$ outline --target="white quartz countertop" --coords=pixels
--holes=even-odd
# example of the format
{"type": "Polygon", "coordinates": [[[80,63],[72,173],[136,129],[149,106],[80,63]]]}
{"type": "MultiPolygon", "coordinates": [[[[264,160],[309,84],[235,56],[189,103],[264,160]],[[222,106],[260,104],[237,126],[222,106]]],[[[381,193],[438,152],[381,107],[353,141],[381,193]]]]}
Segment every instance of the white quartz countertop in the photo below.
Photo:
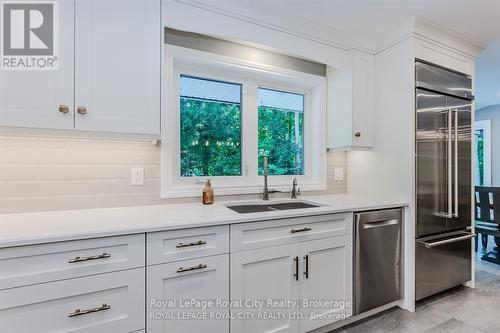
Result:
{"type": "MultiPolygon", "coordinates": [[[[218,202],[207,206],[200,203],[171,204],[159,205],[75,210],[57,211],[11,214],[0,214],[0,247],[8,247],[80,239],[159,231],[259,221],[293,217],[317,215],[331,213],[349,212],[407,206],[406,202],[400,200],[379,198],[366,196],[345,195],[303,196],[298,200],[320,204],[321,207],[290,210],[240,214],[229,209],[225,205],[244,203],[265,203],[261,200],[245,201],[218,202]]],[[[269,202],[277,202],[290,201],[290,199],[278,198],[269,202]]]]}

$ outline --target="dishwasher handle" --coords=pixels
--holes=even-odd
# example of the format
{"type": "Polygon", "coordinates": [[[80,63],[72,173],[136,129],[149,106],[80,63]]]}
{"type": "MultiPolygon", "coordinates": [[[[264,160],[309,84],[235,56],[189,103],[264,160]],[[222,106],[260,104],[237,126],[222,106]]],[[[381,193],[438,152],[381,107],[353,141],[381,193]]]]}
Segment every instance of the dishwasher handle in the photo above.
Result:
{"type": "Polygon", "coordinates": [[[354,214],[355,219],[356,223],[370,223],[383,221],[387,220],[398,219],[402,219],[404,214],[402,208],[398,208],[394,209],[390,209],[374,211],[359,212],[354,214]]]}
{"type": "Polygon", "coordinates": [[[396,219],[392,219],[390,220],[373,221],[367,222],[361,222],[360,225],[361,225],[363,229],[367,229],[381,227],[393,225],[396,225],[400,222],[396,219]]]}

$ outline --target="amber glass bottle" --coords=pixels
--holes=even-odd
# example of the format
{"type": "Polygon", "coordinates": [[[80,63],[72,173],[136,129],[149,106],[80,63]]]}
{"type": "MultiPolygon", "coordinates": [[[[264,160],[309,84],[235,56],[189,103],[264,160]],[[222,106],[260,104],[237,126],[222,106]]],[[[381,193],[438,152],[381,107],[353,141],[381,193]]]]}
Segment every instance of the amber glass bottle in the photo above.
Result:
{"type": "Polygon", "coordinates": [[[206,205],[213,204],[214,200],[214,192],[212,188],[210,179],[208,179],[205,184],[202,195],[202,203],[206,205]]]}

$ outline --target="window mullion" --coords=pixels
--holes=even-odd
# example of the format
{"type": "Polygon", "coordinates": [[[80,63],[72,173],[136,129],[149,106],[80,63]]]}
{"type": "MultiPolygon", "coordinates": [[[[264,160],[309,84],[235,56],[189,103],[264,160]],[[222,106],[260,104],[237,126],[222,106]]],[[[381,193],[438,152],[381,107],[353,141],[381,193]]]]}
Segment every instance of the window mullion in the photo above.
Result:
{"type": "Polygon", "coordinates": [[[257,123],[258,119],[257,114],[257,85],[254,81],[246,80],[243,85],[243,130],[242,132],[244,145],[243,148],[243,159],[244,169],[246,172],[245,177],[250,181],[254,181],[257,177],[257,163],[258,135],[257,123]]]}

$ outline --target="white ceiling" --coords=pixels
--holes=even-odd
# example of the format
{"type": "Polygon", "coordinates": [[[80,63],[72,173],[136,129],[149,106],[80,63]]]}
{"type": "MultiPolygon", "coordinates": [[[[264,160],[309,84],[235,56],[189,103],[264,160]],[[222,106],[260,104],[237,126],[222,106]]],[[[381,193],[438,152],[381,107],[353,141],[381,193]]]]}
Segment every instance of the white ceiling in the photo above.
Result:
{"type": "Polygon", "coordinates": [[[315,35],[321,39],[328,40],[328,34],[337,35],[348,32],[354,34],[354,40],[357,34],[362,34],[373,39],[405,23],[413,16],[417,16],[452,31],[481,46],[485,46],[500,37],[500,0],[192,0],[187,2],[197,3],[265,23],[290,30],[301,30],[306,35],[315,35]]]}
{"type": "Polygon", "coordinates": [[[479,46],[487,48],[478,58],[476,65],[476,104],[477,108],[500,103],[500,0],[178,0],[185,2],[192,3],[268,26],[327,43],[340,46],[353,45],[360,47],[366,46],[370,49],[376,49],[376,40],[386,33],[405,24],[413,17],[419,17],[453,32],[479,46]]]}

